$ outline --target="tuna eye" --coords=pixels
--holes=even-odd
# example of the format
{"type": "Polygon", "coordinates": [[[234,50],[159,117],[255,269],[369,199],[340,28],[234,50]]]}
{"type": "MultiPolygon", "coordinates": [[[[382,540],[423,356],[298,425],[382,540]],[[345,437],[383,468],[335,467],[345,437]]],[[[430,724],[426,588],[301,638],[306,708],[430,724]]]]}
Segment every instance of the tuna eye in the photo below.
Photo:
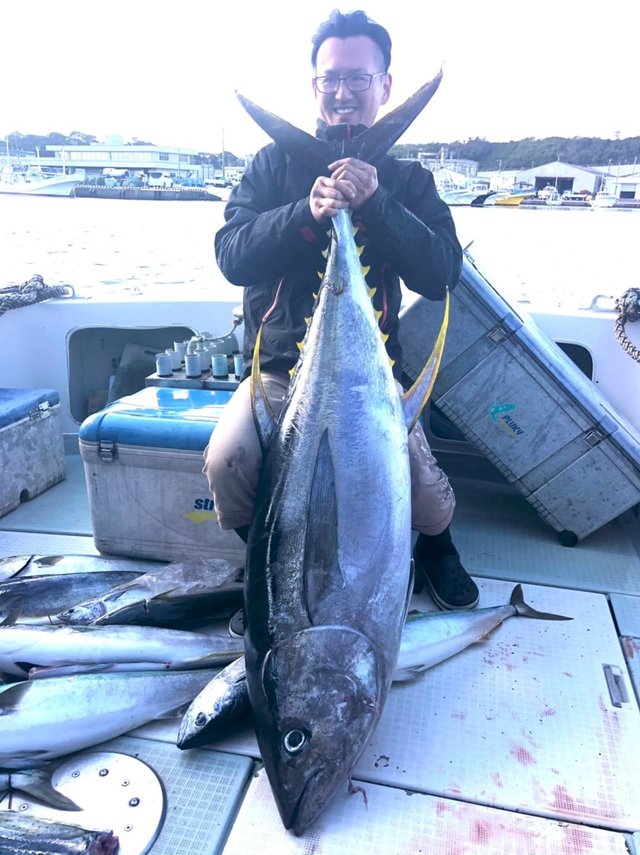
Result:
{"type": "Polygon", "coordinates": [[[294,754],[301,750],[307,742],[307,735],[303,730],[295,729],[285,733],[283,744],[287,752],[294,754]]]}
{"type": "Polygon", "coordinates": [[[195,720],[195,725],[199,727],[203,727],[206,723],[207,721],[207,717],[205,713],[201,712],[199,712],[196,717],[195,720]]]}

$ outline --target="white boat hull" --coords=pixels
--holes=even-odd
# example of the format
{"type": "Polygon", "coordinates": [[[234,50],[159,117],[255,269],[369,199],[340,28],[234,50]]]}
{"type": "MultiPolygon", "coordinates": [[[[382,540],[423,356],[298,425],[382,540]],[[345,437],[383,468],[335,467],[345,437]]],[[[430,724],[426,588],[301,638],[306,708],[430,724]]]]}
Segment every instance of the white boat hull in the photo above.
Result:
{"type": "Polygon", "coordinates": [[[0,193],[18,195],[63,196],[71,196],[73,190],[75,186],[82,182],[84,176],[76,174],[31,181],[19,180],[7,182],[0,182],[0,193]]]}

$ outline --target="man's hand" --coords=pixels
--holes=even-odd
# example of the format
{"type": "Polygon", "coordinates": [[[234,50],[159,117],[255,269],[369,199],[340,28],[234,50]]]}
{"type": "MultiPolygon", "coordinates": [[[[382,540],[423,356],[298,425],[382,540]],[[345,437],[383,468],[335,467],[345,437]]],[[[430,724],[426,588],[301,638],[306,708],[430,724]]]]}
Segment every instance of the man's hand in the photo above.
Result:
{"type": "Polygon", "coordinates": [[[334,216],[342,209],[349,207],[355,210],[368,201],[378,188],[377,172],[374,166],[354,158],[347,158],[336,161],[328,166],[332,175],[328,178],[322,176],[316,179],[310,194],[310,207],[312,215],[317,222],[321,223],[334,216]]]}

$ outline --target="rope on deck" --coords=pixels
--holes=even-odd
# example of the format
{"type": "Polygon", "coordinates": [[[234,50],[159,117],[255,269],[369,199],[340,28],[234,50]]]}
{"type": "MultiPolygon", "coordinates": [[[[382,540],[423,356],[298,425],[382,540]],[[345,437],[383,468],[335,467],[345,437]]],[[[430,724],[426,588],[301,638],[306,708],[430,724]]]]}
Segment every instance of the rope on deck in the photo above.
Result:
{"type": "Polygon", "coordinates": [[[20,285],[0,288],[0,318],[6,311],[38,303],[55,297],[75,297],[75,291],[71,285],[47,286],[40,274],[36,274],[20,285]]]}
{"type": "Polygon", "coordinates": [[[640,320],[640,288],[629,288],[621,297],[616,300],[615,306],[618,313],[618,316],[615,322],[615,334],[617,339],[625,351],[636,361],[640,362],[640,348],[636,347],[627,337],[625,331],[625,324],[628,322],[635,322],[640,320]]]}

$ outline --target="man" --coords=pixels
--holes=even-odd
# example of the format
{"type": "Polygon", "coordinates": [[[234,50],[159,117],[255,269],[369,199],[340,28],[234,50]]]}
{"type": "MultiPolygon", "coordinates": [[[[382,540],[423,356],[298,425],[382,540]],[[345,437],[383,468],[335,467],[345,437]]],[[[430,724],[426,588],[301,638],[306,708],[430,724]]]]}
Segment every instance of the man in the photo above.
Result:
{"type": "MultiPolygon", "coordinates": [[[[368,268],[367,283],[376,290],[373,298],[397,381],[402,379],[402,359],[397,333],[401,297],[399,276],[407,287],[432,300],[441,300],[458,281],[462,256],[451,214],[436,192],[432,174],[415,162],[403,163],[387,155],[375,166],[354,158],[342,158],[329,165],[330,177],[314,175],[304,163],[291,158],[280,146],[271,143],[256,154],[225,208],[225,222],[215,240],[217,262],[229,282],[243,286],[245,377],[230,402],[205,451],[205,469],[222,529],[232,528],[247,541],[262,453],[253,422],[248,374],[258,329],[263,324],[260,351],[261,370],[266,393],[277,416],[286,395],[290,369],[295,365],[318,285],[318,271],[324,270],[330,220],[341,208],[352,208],[357,243],[364,246],[361,262],[368,268]]],[[[334,11],[312,39],[313,86],[320,119],[316,135],[326,140],[352,139],[374,124],[379,108],[388,102],[391,90],[390,59],[391,41],[387,31],[360,11],[344,14],[334,11]]],[[[412,526],[418,533],[414,554],[418,586],[426,583],[436,603],[443,609],[473,608],[478,602],[478,588],[463,568],[448,529],[456,502],[448,481],[433,457],[419,424],[408,437],[411,469],[412,526]]],[[[357,354],[345,354],[344,359],[357,358],[357,354]]]]}

